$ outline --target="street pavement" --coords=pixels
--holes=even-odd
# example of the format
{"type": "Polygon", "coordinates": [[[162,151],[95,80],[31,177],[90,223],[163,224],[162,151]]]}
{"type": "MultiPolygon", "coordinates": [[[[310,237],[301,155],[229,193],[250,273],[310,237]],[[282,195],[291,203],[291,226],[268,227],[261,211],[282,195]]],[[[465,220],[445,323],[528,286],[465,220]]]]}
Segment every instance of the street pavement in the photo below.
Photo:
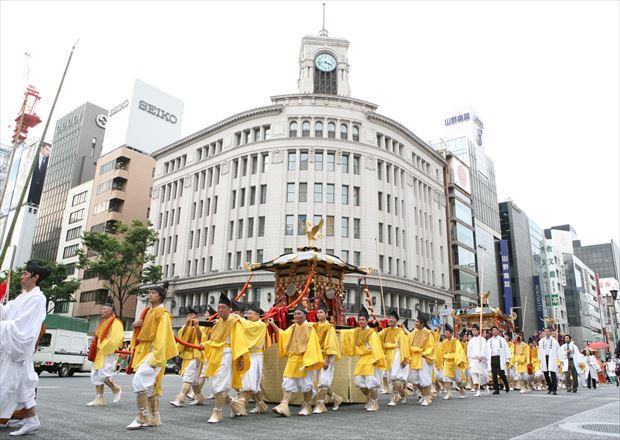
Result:
{"type": "MultiPolygon", "coordinates": [[[[181,381],[179,376],[165,375],[161,405],[162,426],[134,431],[124,429],[135,416],[135,399],[131,389],[131,376],[119,375],[115,379],[123,388],[122,401],[111,405],[112,395],[106,387],[107,408],[85,407],[86,403],[94,398],[94,389],[87,374],[64,378],[42,373],[38,389],[37,410],[43,427],[30,439],[136,439],[254,439],[304,439],[328,437],[338,439],[364,438],[472,439],[513,439],[526,440],[549,439],[601,439],[620,438],[616,435],[581,429],[582,424],[596,425],[588,428],[620,433],[620,388],[606,384],[595,390],[581,389],[575,394],[559,390],[557,396],[548,395],[544,392],[534,392],[524,395],[514,392],[475,398],[472,393],[467,393],[467,399],[436,400],[429,407],[422,407],[412,400],[407,404],[394,407],[387,407],[388,396],[381,396],[381,410],[377,413],[365,412],[361,404],[344,405],[336,412],[306,417],[281,418],[269,413],[233,419],[226,418],[219,425],[206,424],[214,402],[209,400],[206,406],[175,408],[168,404],[180,390],[181,381]]],[[[8,430],[0,430],[0,440],[9,439],[8,430]]],[[[298,408],[292,407],[292,414],[297,414],[298,408]]]]}

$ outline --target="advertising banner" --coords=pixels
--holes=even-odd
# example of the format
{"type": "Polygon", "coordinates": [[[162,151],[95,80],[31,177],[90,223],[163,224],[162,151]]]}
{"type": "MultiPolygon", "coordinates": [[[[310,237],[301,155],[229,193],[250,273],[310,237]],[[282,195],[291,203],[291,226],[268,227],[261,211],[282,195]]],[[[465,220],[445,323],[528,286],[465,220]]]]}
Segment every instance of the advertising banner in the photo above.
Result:
{"type": "Polygon", "coordinates": [[[504,307],[505,305],[504,313],[511,313],[513,305],[512,291],[511,280],[511,273],[509,256],[508,241],[506,240],[500,240],[500,252],[501,262],[502,282],[504,297],[504,307]]]}
{"type": "Polygon", "coordinates": [[[544,321],[543,302],[541,290],[540,276],[533,276],[534,292],[534,296],[536,307],[536,314],[537,330],[543,330],[544,326],[544,321]]]}

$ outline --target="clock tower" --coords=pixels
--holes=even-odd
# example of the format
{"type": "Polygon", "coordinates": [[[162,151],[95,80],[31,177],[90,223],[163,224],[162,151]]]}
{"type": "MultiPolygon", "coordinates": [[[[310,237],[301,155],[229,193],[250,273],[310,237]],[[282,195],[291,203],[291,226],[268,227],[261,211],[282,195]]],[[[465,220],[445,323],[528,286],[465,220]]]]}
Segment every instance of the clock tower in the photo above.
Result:
{"type": "Polygon", "coordinates": [[[299,59],[300,69],[298,84],[298,93],[311,94],[323,94],[350,97],[349,68],[347,53],[349,42],[344,39],[328,37],[327,31],[323,27],[318,36],[305,36],[302,40],[299,59]]]}

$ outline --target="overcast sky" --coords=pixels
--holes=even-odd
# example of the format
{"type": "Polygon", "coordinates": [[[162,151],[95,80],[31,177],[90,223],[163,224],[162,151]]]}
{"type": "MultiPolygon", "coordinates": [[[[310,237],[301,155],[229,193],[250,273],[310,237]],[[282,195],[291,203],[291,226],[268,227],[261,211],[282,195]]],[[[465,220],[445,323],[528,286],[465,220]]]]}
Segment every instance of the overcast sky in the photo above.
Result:
{"type": "MultiPolygon", "coordinates": [[[[488,1],[378,2],[328,1],[326,24],[330,36],[347,38],[350,42],[349,56],[352,96],[378,104],[379,112],[402,123],[427,142],[443,136],[443,114],[468,104],[474,107],[484,121],[487,153],[495,163],[499,202],[511,197],[541,228],[570,222],[585,245],[619,239],[620,160],[619,61],[619,1],[492,2],[488,1]]],[[[124,92],[137,77],[185,101],[183,136],[244,110],[270,104],[269,96],[296,92],[300,41],[304,35],[316,35],[321,27],[321,2],[107,2],[1,1],[0,10],[0,140],[9,143],[12,125],[20,107],[24,88],[24,52],[30,53],[30,82],[42,93],[37,112],[46,119],[71,46],[80,39],[46,139],[53,139],[54,120],[87,101],[109,109],[126,99],[124,92]]],[[[31,132],[40,137],[44,123],[31,132]]]]}

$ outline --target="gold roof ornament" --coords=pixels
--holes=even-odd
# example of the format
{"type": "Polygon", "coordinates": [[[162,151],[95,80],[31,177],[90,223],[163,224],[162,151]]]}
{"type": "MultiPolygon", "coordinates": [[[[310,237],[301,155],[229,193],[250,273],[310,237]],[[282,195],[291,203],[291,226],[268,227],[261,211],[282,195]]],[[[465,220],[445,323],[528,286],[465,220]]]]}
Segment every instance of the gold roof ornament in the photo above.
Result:
{"type": "Polygon", "coordinates": [[[319,222],[317,225],[313,225],[311,221],[307,220],[305,222],[305,230],[306,236],[308,240],[308,245],[311,245],[311,242],[319,239],[323,237],[322,232],[321,234],[321,229],[323,225],[323,218],[321,217],[319,222]]]}

